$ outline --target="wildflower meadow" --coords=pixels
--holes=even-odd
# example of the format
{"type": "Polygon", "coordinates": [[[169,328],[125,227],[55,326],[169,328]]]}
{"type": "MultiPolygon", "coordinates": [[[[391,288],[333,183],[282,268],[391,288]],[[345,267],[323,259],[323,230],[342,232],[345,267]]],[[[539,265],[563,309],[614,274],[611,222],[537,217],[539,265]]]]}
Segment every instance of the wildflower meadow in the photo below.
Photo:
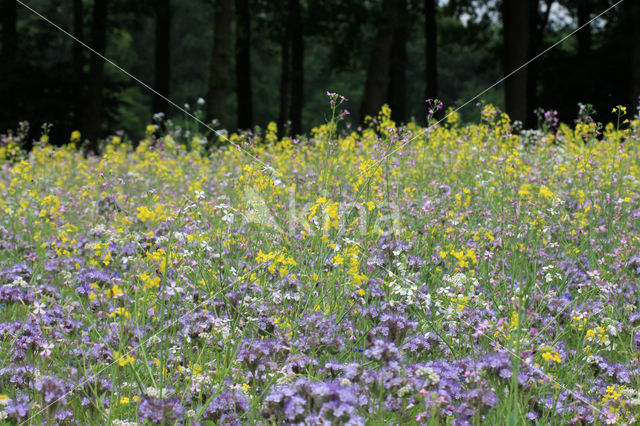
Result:
{"type": "Polygon", "coordinates": [[[387,106],[360,127],[350,124],[346,98],[328,92],[331,108],[327,121],[302,138],[281,137],[274,122],[262,130],[214,134],[199,132],[195,124],[159,121],[147,127],[145,139],[135,142],[118,132],[106,139],[98,156],[81,152],[79,131],[61,148],[50,144],[47,124],[29,154],[20,150],[28,124],[1,137],[0,152],[0,422],[11,424],[202,424],[433,424],[635,424],[640,418],[640,239],[640,120],[634,110],[619,106],[601,115],[613,119],[601,126],[586,105],[574,124],[560,124],[552,111],[539,111],[539,129],[525,131],[492,105],[479,105],[477,124],[463,124],[456,112],[429,102],[429,125],[396,125],[387,106]]]}

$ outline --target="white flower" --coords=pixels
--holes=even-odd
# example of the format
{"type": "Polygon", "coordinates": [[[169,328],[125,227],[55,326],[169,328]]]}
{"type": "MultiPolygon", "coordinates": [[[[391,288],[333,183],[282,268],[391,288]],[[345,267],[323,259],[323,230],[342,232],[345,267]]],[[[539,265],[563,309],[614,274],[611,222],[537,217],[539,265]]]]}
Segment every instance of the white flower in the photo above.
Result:
{"type": "Polygon", "coordinates": [[[51,354],[51,349],[55,348],[54,347],[54,344],[50,343],[46,343],[42,345],[43,349],[40,353],[40,355],[44,358],[46,358],[50,356],[51,354]]]}
{"type": "Polygon", "coordinates": [[[221,220],[229,224],[232,224],[234,220],[234,214],[230,212],[225,212],[225,214],[221,220]]]}
{"type": "Polygon", "coordinates": [[[183,290],[180,286],[179,288],[174,280],[166,290],[166,293],[170,296],[172,296],[182,292],[183,290]]]}
{"type": "Polygon", "coordinates": [[[197,104],[200,105],[204,105],[206,101],[205,102],[204,98],[200,97],[197,100],[197,104]]]}
{"type": "Polygon", "coordinates": [[[162,388],[164,389],[160,390],[155,387],[147,387],[145,391],[145,394],[150,397],[154,398],[165,397],[169,396],[172,393],[166,388],[162,388]]]}
{"type": "Polygon", "coordinates": [[[440,380],[440,378],[436,371],[429,367],[418,367],[420,368],[416,369],[415,374],[420,377],[425,376],[427,376],[432,385],[438,384],[440,380]]]}
{"type": "Polygon", "coordinates": [[[42,315],[45,311],[44,310],[46,307],[46,305],[37,301],[34,304],[34,314],[38,315],[42,315]]]}
{"type": "Polygon", "coordinates": [[[11,284],[11,286],[17,287],[21,287],[25,288],[29,285],[28,284],[22,277],[18,277],[18,278],[14,280],[11,284]]]}
{"type": "Polygon", "coordinates": [[[412,386],[409,384],[406,385],[398,390],[398,392],[397,392],[399,397],[402,397],[412,392],[413,390],[412,386]]]}

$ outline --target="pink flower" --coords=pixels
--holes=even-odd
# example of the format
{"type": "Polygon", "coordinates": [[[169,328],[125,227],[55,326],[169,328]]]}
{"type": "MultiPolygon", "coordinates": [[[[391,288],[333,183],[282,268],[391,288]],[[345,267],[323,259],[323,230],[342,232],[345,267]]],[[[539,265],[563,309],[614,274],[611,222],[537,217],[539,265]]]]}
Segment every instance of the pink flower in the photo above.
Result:
{"type": "Polygon", "coordinates": [[[617,413],[607,412],[606,415],[605,423],[608,424],[613,424],[617,423],[617,413]]]}

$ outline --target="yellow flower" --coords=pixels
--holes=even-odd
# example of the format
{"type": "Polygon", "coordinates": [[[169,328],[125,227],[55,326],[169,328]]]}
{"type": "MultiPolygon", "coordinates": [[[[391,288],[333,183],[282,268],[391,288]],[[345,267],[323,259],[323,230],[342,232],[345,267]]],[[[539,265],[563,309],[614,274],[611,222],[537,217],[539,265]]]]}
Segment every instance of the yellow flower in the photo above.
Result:
{"type": "Polygon", "coordinates": [[[531,194],[531,185],[529,184],[525,184],[521,185],[519,190],[518,192],[521,197],[526,197],[526,196],[531,194]]]}
{"type": "Polygon", "coordinates": [[[104,265],[107,266],[111,263],[111,253],[112,252],[108,251],[104,259],[103,260],[104,265]]]}
{"type": "Polygon", "coordinates": [[[143,272],[140,276],[140,278],[144,285],[144,288],[147,289],[160,288],[161,278],[157,276],[151,277],[147,274],[143,272]]]}
{"type": "Polygon", "coordinates": [[[137,208],[138,211],[137,218],[144,222],[148,220],[154,220],[155,216],[153,212],[149,210],[146,206],[142,206],[137,208]]]}
{"type": "Polygon", "coordinates": [[[558,352],[557,351],[552,349],[547,351],[542,354],[543,359],[547,362],[549,363],[549,362],[553,361],[557,363],[561,363],[562,361],[560,356],[558,352]]]}
{"type": "MultiPolygon", "coordinates": [[[[128,353],[124,356],[119,358],[118,361],[119,366],[124,367],[129,364],[133,365],[135,358],[131,357],[128,353]]],[[[118,354],[117,351],[116,354],[118,354]]]]}
{"type": "Polygon", "coordinates": [[[81,141],[81,132],[77,130],[74,130],[71,134],[70,138],[70,142],[75,143],[77,143],[81,141]]]}
{"type": "Polygon", "coordinates": [[[545,198],[548,198],[553,197],[554,194],[548,187],[543,185],[544,186],[541,186],[539,191],[539,195],[545,198]]]}
{"type": "Polygon", "coordinates": [[[108,291],[108,296],[111,298],[116,298],[124,294],[124,292],[119,288],[117,284],[114,284],[112,288],[109,290],[108,291]]]}
{"type": "Polygon", "coordinates": [[[129,403],[130,401],[131,400],[127,397],[122,397],[120,400],[120,404],[123,405],[125,405],[129,403]]]}
{"type": "Polygon", "coordinates": [[[146,126],[146,134],[147,136],[151,136],[155,134],[156,130],[156,126],[152,124],[150,124],[146,126]]]}

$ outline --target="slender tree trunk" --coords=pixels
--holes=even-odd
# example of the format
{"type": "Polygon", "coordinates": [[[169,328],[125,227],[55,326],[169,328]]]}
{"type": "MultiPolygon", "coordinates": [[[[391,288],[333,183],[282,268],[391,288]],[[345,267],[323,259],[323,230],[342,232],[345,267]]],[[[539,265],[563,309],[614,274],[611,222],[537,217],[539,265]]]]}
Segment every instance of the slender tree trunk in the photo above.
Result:
{"type": "Polygon", "coordinates": [[[233,0],[215,0],[214,37],[209,83],[207,114],[207,119],[210,120],[216,118],[221,120],[226,114],[226,104],[231,85],[230,72],[230,63],[232,52],[232,37],[231,24],[233,17],[233,0]]]}
{"type": "Polygon", "coordinates": [[[406,0],[397,0],[395,5],[396,11],[394,15],[395,21],[393,24],[393,38],[390,56],[389,81],[387,96],[392,113],[393,120],[400,122],[406,122],[406,73],[407,57],[406,50],[408,19],[406,0]]]}
{"type": "MultiPolygon", "coordinates": [[[[74,36],[79,40],[84,41],[84,9],[82,0],[73,0],[73,28],[74,36]]],[[[73,41],[72,58],[74,68],[74,72],[76,76],[76,81],[80,81],[84,64],[84,48],[80,43],[73,41]]]]}
{"type": "MultiPolygon", "coordinates": [[[[83,70],[85,63],[84,47],[78,42],[74,41],[72,51],[72,58],[74,74],[77,87],[83,89],[80,91],[84,96],[85,78],[83,70]]],[[[74,35],[78,40],[85,41],[84,28],[84,6],[82,0],[73,0],[73,29],[74,35]]],[[[74,109],[74,119],[76,128],[81,128],[82,113],[84,106],[84,102],[76,102],[74,109]]],[[[83,95],[80,99],[84,99],[83,95]]]]}
{"type": "MultiPolygon", "coordinates": [[[[104,82],[104,63],[102,58],[93,53],[90,60],[89,81],[89,95],[84,122],[84,137],[90,141],[90,149],[97,154],[98,148],[98,142],[102,117],[103,90],[104,82]]],[[[94,0],[92,15],[92,30],[91,45],[97,52],[103,55],[106,47],[107,27],[108,0],[94,0]]]]}
{"type": "Polygon", "coordinates": [[[437,70],[437,34],[436,11],[436,0],[424,0],[425,18],[425,33],[426,43],[425,47],[426,67],[426,99],[436,99],[438,95],[438,84],[437,80],[438,75],[437,70]]]}
{"type": "Polygon", "coordinates": [[[381,21],[379,27],[374,43],[369,66],[368,68],[364,94],[361,110],[361,116],[364,117],[368,115],[375,116],[378,112],[384,101],[386,76],[387,76],[389,67],[391,47],[393,39],[393,16],[395,12],[393,5],[393,0],[383,0],[382,7],[381,21]]]}
{"type": "MultiPolygon", "coordinates": [[[[533,58],[540,53],[543,39],[549,19],[551,7],[555,0],[546,0],[543,14],[539,14],[539,0],[525,0],[529,2],[529,18],[531,35],[529,41],[528,59],[533,58]]],[[[527,128],[532,128],[536,126],[537,122],[537,117],[534,109],[538,107],[538,91],[539,65],[537,61],[532,61],[527,67],[527,101],[526,118],[524,123],[527,128]]]]}
{"type": "MultiPolygon", "coordinates": [[[[526,113],[524,123],[525,127],[532,128],[536,126],[537,122],[537,117],[534,110],[537,105],[537,91],[539,70],[537,61],[532,61],[527,67],[527,90],[526,98],[527,102],[526,109],[526,113]]],[[[544,32],[543,24],[543,20],[538,12],[539,4],[539,0],[521,0],[527,2],[529,7],[529,26],[531,34],[529,38],[529,44],[527,54],[527,60],[534,57],[538,53],[544,32]]]]}
{"type": "Polygon", "coordinates": [[[235,47],[236,63],[236,78],[237,112],[238,127],[242,129],[247,129],[251,127],[253,123],[252,90],[251,81],[251,61],[250,57],[251,39],[251,25],[249,4],[249,0],[236,0],[236,43],[235,47]]]}
{"type": "MultiPolygon", "coordinates": [[[[521,0],[503,0],[502,7],[504,52],[504,75],[507,76],[526,63],[530,47],[529,40],[531,35],[530,26],[530,8],[529,1],[521,0]]],[[[514,120],[525,122],[528,110],[527,93],[528,68],[524,67],[508,77],[505,81],[505,108],[508,115],[514,120]]]]}
{"type": "Polygon", "coordinates": [[[631,4],[631,10],[632,30],[630,35],[632,48],[630,61],[631,61],[631,104],[633,107],[640,105],[640,5],[636,2],[631,4]]]}
{"type": "Polygon", "coordinates": [[[2,26],[2,49],[0,57],[1,57],[4,63],[11,63],[16,59],[17,41],[17,4],[15,0],[0,0],[0,14],[1,12],[0,22],[2,26]]]}
{"type": "Polygon", "coordinates": [[[289,17],[291,25],[291,85],[291,96],[290,117],[292,124],[291,135],[295,136],[302,132],[302,114],[304,94],[304,43],[302,25],[302,19],[300,9],[300,0],[289,0],[289,17]]]}
{"type": "MultiPolygon", "coordinates": [[[[171,25],[171,0],[157,0],[155,9],[156,15],[155,50],[155,90],[166,97],[169,97],[171,64],[170,53],[171,25]]],[[[168,110],[169,102],[156,94],[153,98],[153,113],[161,112],[166,114],[168,110]]]]}
{"type": "Polygon", "coordinates": [[[289,111],[289,94],[291,83],[291,37],[292,31],[289,19],[287,17],[284,31],[281,42],[281,69],[280,92],[280,107],[278,123],[279,131],[284,135],[284,127],[289,119],[288,115],[289,111]]]}

